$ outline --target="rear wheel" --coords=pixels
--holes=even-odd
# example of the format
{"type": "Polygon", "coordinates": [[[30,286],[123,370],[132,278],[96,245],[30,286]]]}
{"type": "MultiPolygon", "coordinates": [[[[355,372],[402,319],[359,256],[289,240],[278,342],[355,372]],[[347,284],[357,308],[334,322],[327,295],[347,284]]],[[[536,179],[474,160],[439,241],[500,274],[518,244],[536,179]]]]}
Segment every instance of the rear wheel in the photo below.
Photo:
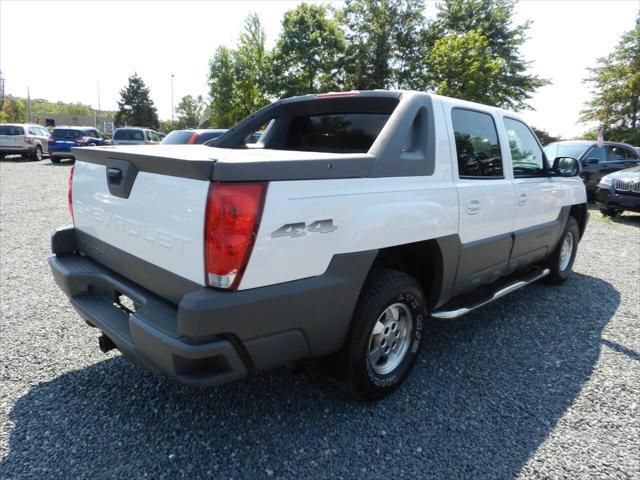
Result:
{"type": "Polygon", "coordinates": [[[410,276],[395,270],[380,269],[371,274],[363,289],[355,311],[349,336],[345,345],[342,358],[346,360],[347,379],[355,394],[363,400],[377,400],[395,391],[408,376],[416,360],[420,347],[427,316],[426,306],[423,293],[418,283],[410,276]]]}
{"type": "Polygon", "coordinates": [[[548,283],[557,284],[563,283],[570,277],[577,252],[579,237],[579,232],[578,225],[575,219],[571,215],[568,219],[563,232],[557,246],[550,256],[547,260],[545,266],[550,269],[550,274],[544,278],[548,283]]]}
{"type": "Polygon", "coordinates": [[[42,147],[39,145],[37,145],[35,149],[30,158],[34,161],[38,161],[42,160],[43,156],[43,154],[42,147]]]}
{"type": "Polygon", "coordinates": [[[51,162],[56,164],[60,163],[60,158],[55,156],[50,155],[50,158],[51,162]]]}

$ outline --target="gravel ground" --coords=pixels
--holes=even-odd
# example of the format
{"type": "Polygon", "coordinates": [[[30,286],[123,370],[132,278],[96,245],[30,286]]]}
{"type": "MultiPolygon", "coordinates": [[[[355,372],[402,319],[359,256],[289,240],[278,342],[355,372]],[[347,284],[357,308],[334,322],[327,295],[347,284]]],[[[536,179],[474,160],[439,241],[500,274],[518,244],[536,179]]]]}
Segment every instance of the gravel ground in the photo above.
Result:
{"type": "Polygon", "coordinates": [[[46,261],[49,251],[49,232],[69,222],[65,192],[70,165],[53,166],[47,160],[36,163],[5,161],[0,166],[1,213],[0,450],[0,478],[347,478],[600,478],[640,478],[639,426],[640,380],[639,278],[640,216],[631,214],[609,222],[593,211],[572,279],[558,288],[538,283],[460,320],[434,325],[409,382],[395,395],[376,404],[356,404],[316,374],[279,369],[210,390],[190,389],[144,371],[115,353],[103,354],[97,348],[97,332],[83,324],[52,280],[46,261]]]}

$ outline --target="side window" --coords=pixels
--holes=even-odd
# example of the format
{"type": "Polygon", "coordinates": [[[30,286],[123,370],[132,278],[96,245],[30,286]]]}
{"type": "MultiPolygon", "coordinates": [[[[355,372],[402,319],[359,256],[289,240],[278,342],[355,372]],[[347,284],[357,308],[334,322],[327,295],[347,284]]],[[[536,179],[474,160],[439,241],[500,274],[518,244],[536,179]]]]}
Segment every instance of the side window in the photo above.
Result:
{"type": "Polygon", "coordinates": [[[503,177],[503,172],[502,162],[496,127],[491,115],[466,109],[454,108],[451,113],[455,139],[459,171],[459,177],[503,177]]]}
{"type": "Polygon", "coordinates": [[[597,159],[599,163],[600,162],[604,162],[606,159],[606,152],[604,147],[597,147],[597,146],[592,148],[584,158],[587,160],[592,159],[597,159]]]}
{"type": "Polygon", "coordinates": [[[619,146],[606,146],[607,154],[607,161],[614,162],[621,162],[634,159],[626,148],[619,146]]]}
{"type": "Polygon", "coordinates": [[[640,161],[640,157],[638,154],[638,153],[627,150],[628,155],[628,159],[634,161],[640,161]]]}
{"type": "Polygon", "coordinates": [[[41,131],[43,136],[49,136],[50,134],[49,130],[45,129],[47,128],[41,127],[40,126],[40,131],[41,131]]]}
{"type": "Polygon", "coordinates": [[[30,126],[28,129],[29,134],[31,135],[40,136],[40,133],[36,127],[30,126]]]}
{"type": "Polygon", "coordinates": [[[504,122],[510,149],[514,175],[516,177],[522,177],[539,175],[544,172],[544,159],[542,150],[530,129],[520,121],[505,117],[504,122]]]}

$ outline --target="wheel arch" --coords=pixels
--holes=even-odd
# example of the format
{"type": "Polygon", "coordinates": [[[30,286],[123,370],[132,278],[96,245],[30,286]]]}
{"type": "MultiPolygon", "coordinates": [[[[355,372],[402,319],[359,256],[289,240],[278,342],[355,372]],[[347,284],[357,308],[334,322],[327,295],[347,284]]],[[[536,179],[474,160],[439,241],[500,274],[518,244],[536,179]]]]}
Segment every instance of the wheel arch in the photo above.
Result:
{"type": "Polygon", "coordinates": [[[588,212],[588,208],[586,203],[582,203],[580,204],[576,204],[571,206],[570,210],[569,215],[575,218],[578,225],[579,230],[580,240],[585,232],[589,214],[588,212]]]}
{"type": "Polygon", "coordinates": [[[453,290],[458,263],[460,245],[458,235],[451,235],[445,237],[389,247],[380,249],[371,267],[369,274],[377,268],[386,268],[401,271],[413,277],[420,285],[425,295],[427,305],[429,309],[437,308],[449,299],[453,290]]]}

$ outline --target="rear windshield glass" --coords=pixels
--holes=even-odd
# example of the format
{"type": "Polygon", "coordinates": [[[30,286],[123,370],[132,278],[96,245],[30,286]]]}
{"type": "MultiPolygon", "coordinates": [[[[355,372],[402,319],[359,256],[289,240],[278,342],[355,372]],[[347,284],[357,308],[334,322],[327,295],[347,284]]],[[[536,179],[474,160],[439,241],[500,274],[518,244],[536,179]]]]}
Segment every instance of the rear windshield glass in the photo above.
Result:
{"type": "Polygon", "coordinates": [[[144,134],[142,130],[132,129],[120,129],[115,132],[113,139],[116,140],[141,141],[145,140],[144,134]]]}
{"type": "Polygon", "coordinates": [[[52,133],[53,138],[78,138],[84,136],[85,132],[81,130],[67,129],[54,129],[52,133]]]}
{"type": "Polygon", "coordinates": [[[161,144],[187,144],[189,140],[195,132],[185,131],[180,131],[176,130],[171,132],[162,140],[161,144]]]}
{"type": "Polygon", "coordinates": [[[544,147],[545,152],[547,156],[551,161],[557,157],[570,157],[578,159],[587,149],[591,145],[587,144],[570,144],[556,143],[552,143],[544,147]]]}
{"type": "Polygon", "coordinates": [[[385,113],[339,113],[335,114],[304,115],[294,117],[290,122],[286,145],[286,149],[306,151],[352,153],[364,153],[368,151],[391,114],[385,113]]]}
{"type": "Polygon", "coordinates": [[[11,136],[22,135],[24,134],[24,128],[19,126],[4,125],[0,125],[0,135],[7,135],[11,136]]]}

